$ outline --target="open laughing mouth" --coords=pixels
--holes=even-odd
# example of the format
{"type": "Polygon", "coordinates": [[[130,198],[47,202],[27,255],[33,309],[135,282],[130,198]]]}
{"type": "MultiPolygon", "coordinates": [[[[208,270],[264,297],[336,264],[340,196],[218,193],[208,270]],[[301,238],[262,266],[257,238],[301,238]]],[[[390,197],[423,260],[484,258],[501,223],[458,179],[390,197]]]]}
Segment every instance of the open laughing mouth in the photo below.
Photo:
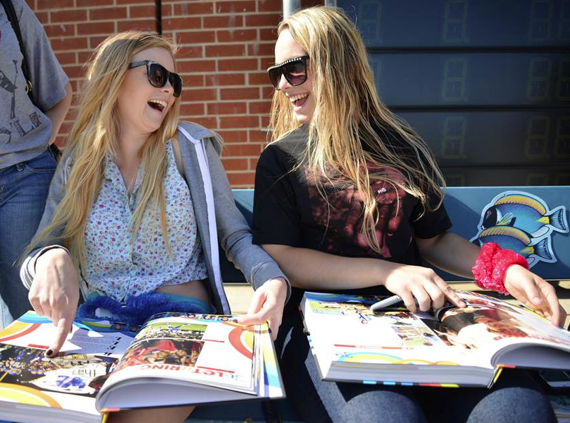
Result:
{"type": "Polygon", "coordinates": [[[305,102],[309,94],[307,93],[303,93],[305,94],[301,94],[293,96],[289,98],[292,103],[295,107],[301,107],[305,102]]]}
{"type": "Polygon", "coordinates": [[[165,101],[159,100],[154,100],[154,99],[148,101],[148,105],[152,108],[161,112],[167,107],[167,103],[165,101]]]}

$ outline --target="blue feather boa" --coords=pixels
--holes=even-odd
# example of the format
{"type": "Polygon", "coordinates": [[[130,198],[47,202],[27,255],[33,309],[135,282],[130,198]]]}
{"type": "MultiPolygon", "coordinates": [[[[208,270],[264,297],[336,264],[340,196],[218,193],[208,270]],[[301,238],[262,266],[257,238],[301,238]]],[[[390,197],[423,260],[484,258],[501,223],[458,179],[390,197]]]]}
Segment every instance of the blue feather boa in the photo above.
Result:
{"type": "Polygon", "coordinates": [[[131,295],[127,296],[126,302],[122,303],[112,298],[94,293],[89,295],[85,302],[78,309],[77,316],[81,318],[99,318],[96,313],[97,309],[104,309],[111,313],[112,317],[105,317],[106,320],[134,325],[140,325],[151,316],[156,313],[165,312],[204,313],[204,310],[199,305],[192,302],[174,301],[166,294],[155,292],[141,294],[137,296],[131,295]]]}

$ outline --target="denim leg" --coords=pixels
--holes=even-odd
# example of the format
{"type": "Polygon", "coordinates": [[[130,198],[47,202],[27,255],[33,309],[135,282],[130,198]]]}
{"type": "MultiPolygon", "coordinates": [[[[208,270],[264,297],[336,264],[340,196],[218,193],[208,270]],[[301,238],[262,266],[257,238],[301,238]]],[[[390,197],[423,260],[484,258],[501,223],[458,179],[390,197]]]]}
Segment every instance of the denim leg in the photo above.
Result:
{"type": "Polygon", "coordinates": [[[424,416],[410,388],[402,387],[389,387],[351,383],[340,383],[321,380],[305,334],[303,332],[302,321],[298,310],[287,307],[276,345],[280,359],[280,365],[287,397],[292,405],[305,421],[313,423],[324,422],[364,422],[368,421],[383,422],[426,422],[424,416]]]}
{"type": "Polygon", "coordinates": [[[0,295],[7,305],[13,318],[17,318],[31,308],[27,297],[28,293],[20,280],[18,261],[23,251],[34,235],[43,213],[50,183],[57,164],[51,153],[47,150],[33,159],[0,170],[0,295]]]}
{"type": "Polygon", "coordinates": [[[463,388],[455,389],[433,388],[416,388],[416,395],[430,421],[449,422],[489,423],[493,422],[508,423],[533,423],[537,422],[548,423],[557,421],[547,396],[533,378],[523,369],[505,369],[492,389],[482,388],[463,388]]]}

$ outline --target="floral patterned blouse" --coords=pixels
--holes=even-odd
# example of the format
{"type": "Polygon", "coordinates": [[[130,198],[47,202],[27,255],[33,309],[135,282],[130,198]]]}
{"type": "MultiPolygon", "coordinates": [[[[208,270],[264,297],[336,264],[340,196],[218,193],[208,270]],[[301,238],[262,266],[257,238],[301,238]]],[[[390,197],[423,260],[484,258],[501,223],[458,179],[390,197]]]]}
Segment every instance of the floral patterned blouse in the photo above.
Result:
{"type": "Polygon", "coordinates": [[[139,168],[133,192],[130,197],[121,174],[111,155],[107,155],[104,179],[98,197],[94,203],[85,227],[86,267],[83,275],[91,292],[95,291],[123,302],[127,295],[136,295],[152,291],[162,286],[179,284],[208,277],[196,224],[189,188],[177,168],[172,145],[169,140],[166,145],[168,157],[168,167],[164,182],[168,233],[171,255],[168,254],[160,223],[160,211],[155,212],[152,208],[144,212],[143,219],[135,240],[132,240],[134,233],[131,223],[139,199],[137,194],[141,183],[143,168],[139,168]]]}

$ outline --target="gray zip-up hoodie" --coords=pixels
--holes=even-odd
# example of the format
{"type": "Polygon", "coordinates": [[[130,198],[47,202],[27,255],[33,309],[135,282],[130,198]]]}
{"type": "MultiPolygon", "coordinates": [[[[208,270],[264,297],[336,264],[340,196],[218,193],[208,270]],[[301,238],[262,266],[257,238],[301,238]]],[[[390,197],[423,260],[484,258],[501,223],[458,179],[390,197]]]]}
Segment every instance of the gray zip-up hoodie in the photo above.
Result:
{"type": "MultiPolygon", "coordinates": [[[[186,183],[189,187],[198,231],[201,241],[209,277],[207,286],[212,302],[218,313],[230,314],[230,309],[221,278],[218,250],[218,241],[228,257],[243,273],[249,283],[256,289],[272,278],[281,277],[287,281],[290,294],[290,283],[273,259],[261,248],[253,244],[250,229],[244,217],[236,207],[228,180],[219,157],[221,146],[212,132],[196,124],[182,122],[179,127],[180,134],[179,142],[186,183]]],[[[48,225],[58,204],[62,200],[67,179],[72,166],[71,157],[60,163],[51,184],[48,198],[43,216],[38,228],[38,232],[48,225]]],[[[35,250],[25,259],[20,272],[23,283],[29,290],[35,274],[35,260],[49,246],[45,245],[35,250]]],[[[85,296],[88,290],[85,282],[81,280],[81,292],[85,296]]],[[[59,234],[54,234],[55,241],[51,241],[50,246],[63,244],[57,239],[59,234]]]]}

